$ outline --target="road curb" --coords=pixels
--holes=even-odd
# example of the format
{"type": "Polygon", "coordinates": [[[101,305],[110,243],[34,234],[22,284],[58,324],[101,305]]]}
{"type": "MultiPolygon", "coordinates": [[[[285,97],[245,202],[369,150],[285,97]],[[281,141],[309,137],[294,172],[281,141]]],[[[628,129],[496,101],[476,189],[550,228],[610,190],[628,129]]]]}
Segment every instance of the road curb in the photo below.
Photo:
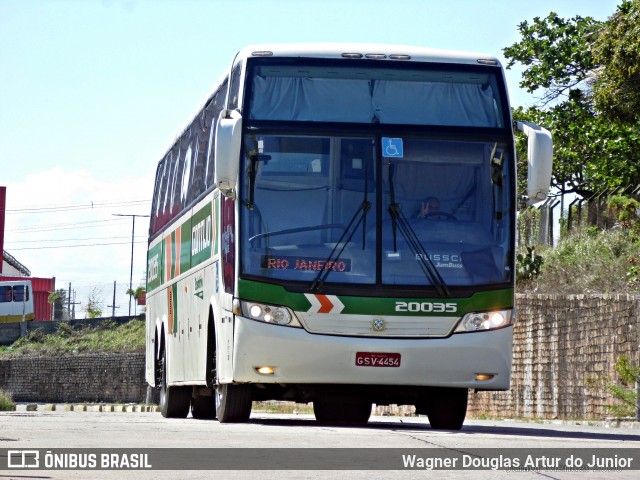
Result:
{"type": "Polygon", "coordinates": [[[156,405],[138,404],[110,404],[106,403],[96,404],[91,403],[69,404],[59,404],[47,403],[43,404],[31,403],[20,403],[15,406],[15,412],[107,412],[116,412],[125,413],[129,412],[133,413],[160,412],[160,407],[156,405]]]}

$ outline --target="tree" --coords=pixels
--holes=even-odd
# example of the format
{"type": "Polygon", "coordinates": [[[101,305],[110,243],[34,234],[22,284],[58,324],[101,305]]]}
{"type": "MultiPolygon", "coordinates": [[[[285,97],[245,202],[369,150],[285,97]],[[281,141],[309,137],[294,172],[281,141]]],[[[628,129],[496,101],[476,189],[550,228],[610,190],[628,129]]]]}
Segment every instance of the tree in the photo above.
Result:
{"type": "Polygon", "coordinates": [[[126,295],[133,296],[133,297],[136,301],[134,308],[135,313],[137,316],[137,301],[140,297],[140,296],[144,291],[146,294],[146,288],[141,286],[140,286],[135,289],[135,290],[131,289],[127,289],[126,295]]]}
{"type": "Polygon", "coordinates": [[[552,11],[546,18],[535,17],[531,25],[526,21],[521,22],[518,27],[522,40],[502,50],[508,60],[507,69],[519,63],[525,66],[520,86],[531,93],[544,88],[542,104],[545,105],[561,96],[569,96],[571,90],[584,86],[583,82],[597,66],[591,53],[589,46],[601,27],[601,23],[590,17],[583,18],[578,16],[565,21],[552,11]]]}
{"type": "MultiPolygon", "coordinates": [[[[634,184],[640,181],[640,137],[637,126],[618,120],[607,119],[594,104],[591,88],[599,77],[596,73],[604,69],[590,50],[604,30],[603,23],[588,17],[575,17],[565,21],[552,12],[545,19],[535,18],[533,24],[524,21],[518,26],[522,40],[503,50],[508,60],[507,69],[519,62],[525,66],[520,85],[532,93],[542,89],[544,93],[535,107],[514,110],[513,115],[515,120],[528,120],[543,125],[551,131],[554,139],[554,164],[552,186],[562,193],[574,192],[584,196],[607,189],[634,184]]],[[[524,183],[526,176],[526,162],[519,161],[519,186],[524,183]]],[[[526,158],[525,139],[518,139],[518,158],[526,158]]]]}
{"type": "Polygon", "coordinates": [[[604,25],[593,46],[594,59],[602,66],[596,73],[596,78],[593,88],[595,102],[599,110],[611,117],[629,123],[640,123],[640,0],[626,0],[619,6],[617,10],[604,25]]]}
{"type": "Polygon", "coordinates": [[[96,287],[91,290],[91,292],[88,297],[87,303],[84,309],[86,314],[86,318],[97,318],[102,316],[103,300],[101,299],[102,291],[96,287]]]}
{"type": "Polygon", "coordinates": [[[53,305],[53,320],[64,320],[68,315],[67,308],[64,307],[67,302],[67,292],[63,289],[59,289],[55,291],[50,293],[48,297],[48,303],[53,305]]]}

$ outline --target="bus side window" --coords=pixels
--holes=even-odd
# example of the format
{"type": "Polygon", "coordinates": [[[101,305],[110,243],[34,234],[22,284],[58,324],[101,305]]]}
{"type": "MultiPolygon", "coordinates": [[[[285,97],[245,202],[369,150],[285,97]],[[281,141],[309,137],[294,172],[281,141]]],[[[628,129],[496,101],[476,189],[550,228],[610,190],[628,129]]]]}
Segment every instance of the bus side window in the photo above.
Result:
{"type": "Polygon", "coordinates": [[[240,78],[241,72],[241,64],[237,64],[234,68],[231,74],[231,80],[229,92],[229,102],[228,109],[237,109],[239,105],[240,78]]]}
{"type": "Polygon", "coordinates": [[[9,286],[0,286],[0,303],[5,303],[12,302],[12,288],[9,286]]]}
{"type": "Polygon", "coordinates": [[[165,172],[163,178],[163,184],[162,193],[163,199],[159,209],[162,211],[163,219],[162,225],[165,225],[170,220],[171,216],[172,191],[176,157],[175,147],[167,156],[165,159],[165,172]]]}
{"type": "Polygon", "coordinates": [[[212,99],[206,108],[207,116],[207,127],[206,135],[208,139],[206,159],[206,167],[204,172],[205,178],[206,188],[211,188],[214,182],[215,166],[214,151],[215,135],[218,118],[223,107],[224,99],[226,92],[227,81],[224,81],[221,87],[217,90],[212,99]]]}
{"type": "Polygon", "coordinates": [[[162,160],[159,164],[156,173],[156,179],[154,188],[154,192],[151,215],[150,232],[151,235],[157,232],[162,226],[162,186],[165,160],[162,160]]]}
{"type": "Polygon", "coordinates": [[[179,214],[182,209],[182,188],[183,174],[187,157],[190,152],[188,141],[188,133],[185,133],[179,142],[180,147],[179,152],[176,158],[175,171],[172,180],[172,197],[170,205],[171,205],[171,218],[173,219],[179,214]]]}
{"type": "Polygon", "coordinates": [[[193,134],[192,137],[192,144],[194,147],[194,156],[192,160],[192,165],[188,195],[188,203],[194,201],[205,189],[206,148],[207,144],[207,138],[208,132],[206,126],[206,113],[204,110],[197,118],[192,127],[193,134]]]}

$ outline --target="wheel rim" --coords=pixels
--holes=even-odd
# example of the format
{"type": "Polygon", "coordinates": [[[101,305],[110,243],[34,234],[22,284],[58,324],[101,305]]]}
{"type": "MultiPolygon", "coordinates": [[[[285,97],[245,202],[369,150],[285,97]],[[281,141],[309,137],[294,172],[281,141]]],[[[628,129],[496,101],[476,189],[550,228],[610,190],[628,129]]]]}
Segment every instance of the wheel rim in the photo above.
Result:
{"type": "Polygon", "coordinates": [[[219,412],[221,407],[223,394],[221,390],[222,390],[222,386],[221,385],[217,385],[215,389],[215,404],[216,412],[219,412]]]}
{"type": "Polygon", "coordinates": [[[162,370],[160,394],[160,402],[161,406],[165,406],[166,404],[167,389],[166,380],[166,361],[165,354],[163,351],[162,363],[161,368],[162,370]]]}

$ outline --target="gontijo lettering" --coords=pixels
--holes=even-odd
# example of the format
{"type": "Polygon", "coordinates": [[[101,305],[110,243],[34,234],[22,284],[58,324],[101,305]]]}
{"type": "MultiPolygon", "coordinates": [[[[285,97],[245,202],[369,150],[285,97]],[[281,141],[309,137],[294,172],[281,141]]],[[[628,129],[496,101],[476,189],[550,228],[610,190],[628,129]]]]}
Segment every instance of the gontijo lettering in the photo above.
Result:
{"type": "Polygon", "coordinates": [[[210,215],[193,226],[192,231],[192,255],[195,255],[211,246],[212,217],[210,215]]]}
{"type": "Polygon", "coordinates": [[[149,258],[148,263],[148,281],[153,281],[158,278],[159,270],[159,255],[157,254],[149,258]]]}

